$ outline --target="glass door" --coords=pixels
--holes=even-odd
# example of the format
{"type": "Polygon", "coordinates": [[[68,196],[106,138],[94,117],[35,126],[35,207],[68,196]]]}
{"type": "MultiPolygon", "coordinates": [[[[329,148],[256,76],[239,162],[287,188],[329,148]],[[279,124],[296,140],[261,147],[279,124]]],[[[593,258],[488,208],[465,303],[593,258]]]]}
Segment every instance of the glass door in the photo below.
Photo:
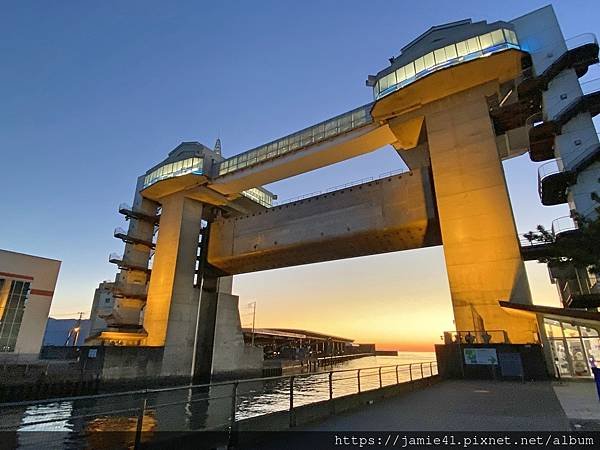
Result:
{"type": "Polygon", "coordinates": [[[583,345],[581,338],[567,338],[566,340],[570,356],[571,356],[573,367],[573,376],[590,376],[586,352],[583,345]]]}
{"type": "Polygon", "coordinates": [[[555,366],[558,371],[560,376],[571,376],[572,374],[570,359],[564,344],[563,340],[551,339],[550,341],[554,358],[555,366]]]}

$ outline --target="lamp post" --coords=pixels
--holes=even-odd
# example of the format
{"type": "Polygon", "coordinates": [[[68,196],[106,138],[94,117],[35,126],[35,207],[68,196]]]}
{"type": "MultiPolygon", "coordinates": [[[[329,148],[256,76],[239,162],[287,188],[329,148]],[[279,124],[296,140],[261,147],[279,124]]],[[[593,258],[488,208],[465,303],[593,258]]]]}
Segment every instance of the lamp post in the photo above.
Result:
{"type": "Polygon", "coordinates": [[[250,303],[248,303],[248,307],[252,307],[253,309],[252,328],[252,334],[251,341],[251,345],[254,346],[255,334],[255,327],[256,307],[256,301],[250,303]]]}

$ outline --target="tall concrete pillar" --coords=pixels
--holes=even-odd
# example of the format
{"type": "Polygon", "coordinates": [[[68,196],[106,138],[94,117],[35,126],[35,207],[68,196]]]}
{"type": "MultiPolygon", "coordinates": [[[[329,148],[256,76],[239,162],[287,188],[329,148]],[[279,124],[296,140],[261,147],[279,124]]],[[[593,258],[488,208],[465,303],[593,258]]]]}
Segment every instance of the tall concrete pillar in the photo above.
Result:
{"type": "Polygon", "coordinates": [[[191,370],[199,296],[199,291],[194,286],[194,279],[203,207],[202,203],[185,197],[180,193],[161,199],[162,209],[160,225],[144,317],[144,327],[148,334],[146,344],[150,346],[164,346],[162,375],[190,376],[191,370]]]}
{"type": "Polygon", "coordinates": [[[502,166],[495,143],[495,137],[485,97],[494,91],[494,86],[481,86],[446,98],[430,105],[426,118],[427,133],[446,264],[457,330],[506,330],[512,343],[535,342],[537,329],[535,320],[511,315],[498,306],[498,301],[503,300],[527,304],[532,302],[524,265],[520,252],[518,239],[502,166]]]}

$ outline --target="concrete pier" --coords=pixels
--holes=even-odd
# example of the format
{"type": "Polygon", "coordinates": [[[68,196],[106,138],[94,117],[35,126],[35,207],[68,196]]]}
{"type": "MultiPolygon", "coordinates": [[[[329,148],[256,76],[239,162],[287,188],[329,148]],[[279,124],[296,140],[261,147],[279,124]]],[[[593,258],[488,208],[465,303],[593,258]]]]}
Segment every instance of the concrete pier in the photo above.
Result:
{"type": "Polygon", "coordinates": [[[160,231],[157,242],[155,259],[153,264],[144,318],[144,327],[148,334],[146,343],[150,346],[165,346],[162,375],[190,375],[191,368],[199,292],[194,286],[194,278],[203,207],[201,203],[185,197],[182,193],[163,199],[160,231]]]}
{"type": "Polygon", "coordinates": [[[507,187],[497,148],[493,127],[487,111],[486,95],[494,94],[496,86],[491,83],[448,97],[433,104],[426,116],[428,140],[445,256],[457,330],[482,330],[505,329],[511,342],[520,343],[535,342],[537,327],[535,320],[513,317],[499,307],[498,299],[506,299],[512,302],[531,304],[531,295],[522,258],[507,187]]]}

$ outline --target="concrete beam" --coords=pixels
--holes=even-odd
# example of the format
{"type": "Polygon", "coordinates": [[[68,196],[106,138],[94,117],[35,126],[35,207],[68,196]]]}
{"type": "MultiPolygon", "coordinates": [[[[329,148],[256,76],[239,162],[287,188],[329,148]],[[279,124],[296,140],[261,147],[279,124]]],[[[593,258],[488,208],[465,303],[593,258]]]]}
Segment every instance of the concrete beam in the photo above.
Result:
{"type": "Polygon", "coordinates": [[[450,96],[431,105],[425,110],[430,155],[446,263],[457,331],[506,330],[512,343],[529,343],[537,341],[537,325],[535,320],[512,317],[500,308],[498,300],[508,300],[516,303],[531,304],[531,297],[502,166],[496,146],[496,140],[485,97],[497,88],[492,82],[462,93],[450,96]]]}
{"type": "Polygon", "coordinates": [[[148,334],[146,346],[164,346],[163,375],[189,375],[191,371],[192,356],[195,337],[196,320],[200,293],[194,286],[194,279],[203,207],[201,203],[179,194],[162,199],[162,214],[144,317],[144,327],[148,334]]]}
{"type": "Polygon", "coordinates": [[[387,125],[372,124],[311,146],[288,153],[214,179],[209,187],[223,194],[234,194],[250,188],[267,184],[326,166],[374,151],[386,145],[393,143],[397,139],[387,125]]]}
{"type": "Polygon", "coordinates": [[[366,255],[432,246],[441,244],[437,222],[431,182],[428,169],[401,174],[269,209],[264,212],[226,220],[218,219],[212,224],[208,256],[209,263],[229,274],[235,274],[366,255]]]}

